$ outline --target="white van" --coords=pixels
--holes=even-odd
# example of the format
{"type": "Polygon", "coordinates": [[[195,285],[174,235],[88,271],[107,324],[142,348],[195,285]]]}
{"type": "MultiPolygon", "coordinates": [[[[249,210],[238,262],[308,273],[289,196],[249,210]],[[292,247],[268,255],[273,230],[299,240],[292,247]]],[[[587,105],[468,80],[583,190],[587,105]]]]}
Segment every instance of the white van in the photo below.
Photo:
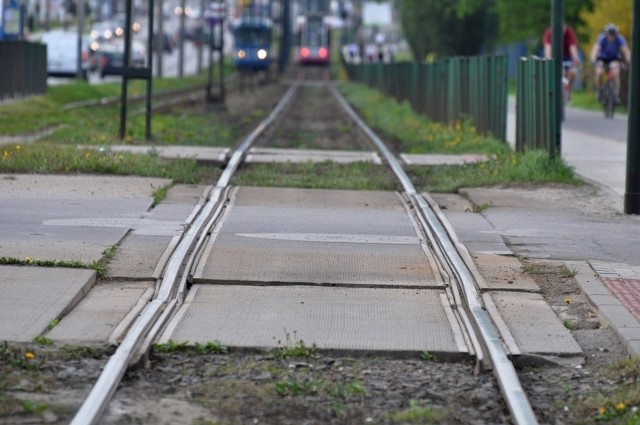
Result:
{"type": "MultiPolygon", "coordinates": [[[[59,30],[45,33],[42,37],[41,42],[47,45],[47,71],[49,76],[58,76],[75,77],[77,72],[78,35],[76,32],[59,30]]],[[[83,36],[82,41],[82,60],[83,78],[87,79],[87,73],[90,67],[89,59],[90,53],[88,36],[83,36]]]]}

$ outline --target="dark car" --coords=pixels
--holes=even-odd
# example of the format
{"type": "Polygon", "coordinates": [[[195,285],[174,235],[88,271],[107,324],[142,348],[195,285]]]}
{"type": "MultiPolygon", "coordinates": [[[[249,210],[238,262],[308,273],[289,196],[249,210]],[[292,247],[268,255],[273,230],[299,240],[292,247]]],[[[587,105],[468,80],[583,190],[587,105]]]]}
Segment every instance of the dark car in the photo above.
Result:
{"type": "Polygon", "coordinates": [[[153,48],[155,49],[155,42],[157,41],[161,41],[162,45],[162,50],[167,53],[172,53],[175,48],[177,44],[175,37],[170,34],[165,32],[160,39],[160,36],[157,34],[154,35],[154,44],[153,48]]]}
{"type": "MultiPolygon", "coordinates": [[[[108,75],[122,75],[122,71],[124,54],[124,43],[118,43],[116,44],[105,44],[100,46],[99,53],[100,62],[99,67],[101,79],[108,75]]],[[[146,67],[146,50],[143,44],[133,41],[131,51],[131,66],[136,67],[146,67]]]]}

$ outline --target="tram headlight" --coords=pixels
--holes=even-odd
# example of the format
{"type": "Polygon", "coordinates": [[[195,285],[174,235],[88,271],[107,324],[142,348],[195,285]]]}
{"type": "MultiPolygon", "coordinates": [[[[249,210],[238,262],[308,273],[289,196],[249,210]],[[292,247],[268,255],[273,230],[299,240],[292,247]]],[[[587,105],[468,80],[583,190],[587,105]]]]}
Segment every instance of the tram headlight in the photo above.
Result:
{"type": "Polygon", "coordinates": [[[240,59],[244,59],[246,56],[246,52],[243,50],[238,50],[237,53],[237,57],[240,59]]]}
{"type": "Polygon", "coordinates": [[[264,49],[260,49],[257,51],[257,55],[258,59],[262,60],[266,59],[268,55],[266,50],[264,49]]]}

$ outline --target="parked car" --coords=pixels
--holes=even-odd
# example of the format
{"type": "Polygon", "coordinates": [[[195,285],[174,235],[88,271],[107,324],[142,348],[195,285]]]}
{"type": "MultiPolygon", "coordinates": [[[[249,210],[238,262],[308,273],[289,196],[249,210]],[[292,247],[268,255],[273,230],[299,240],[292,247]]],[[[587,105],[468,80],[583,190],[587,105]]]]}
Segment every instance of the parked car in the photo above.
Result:
{"type": "MultiPolygon", "coordinates": [[[[98,54],[100,59],[99,70],[101,78],[103,78],[108,75],[122,75],[122,71],[124,55],[124,43],[120,42],[114,43],[102,44],[98,50],[98,54]]],[[[145,45],[137,41],[132,41],[131,52],[130,66],[135,67],[146,67],[146,50],[145,45]]]]}
{"type": "MultiPolygon", "coordinates": [[[[78,36],[77,32],[57,30],[44,33],[40,41],[47,45],[47,69],[48,75],[52,76],[75,77],[78,72],[77,68],[78,64],[78,36]]],[[[89,37],[83,36],[81,43],[81,58],[82,75],[86,80],[88,71],[97,67],[97,59],[89,46],[89,37]]]]}

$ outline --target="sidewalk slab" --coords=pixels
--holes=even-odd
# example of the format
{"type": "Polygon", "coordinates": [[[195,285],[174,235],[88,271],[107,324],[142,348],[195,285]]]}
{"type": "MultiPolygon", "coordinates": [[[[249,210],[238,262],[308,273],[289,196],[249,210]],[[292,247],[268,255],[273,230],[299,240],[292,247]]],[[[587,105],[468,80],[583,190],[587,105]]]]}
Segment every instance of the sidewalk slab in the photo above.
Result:
{"type": "Polygon", "coordinates": [[[60,318],[76,306],[95,283],[97,274],[93,270],[19,266],[0,266],[0,290],[3,294],[0,298],[0,341],[17,342],[30,342],[35,337],[43,333],[52,321],[60,318]]]}

